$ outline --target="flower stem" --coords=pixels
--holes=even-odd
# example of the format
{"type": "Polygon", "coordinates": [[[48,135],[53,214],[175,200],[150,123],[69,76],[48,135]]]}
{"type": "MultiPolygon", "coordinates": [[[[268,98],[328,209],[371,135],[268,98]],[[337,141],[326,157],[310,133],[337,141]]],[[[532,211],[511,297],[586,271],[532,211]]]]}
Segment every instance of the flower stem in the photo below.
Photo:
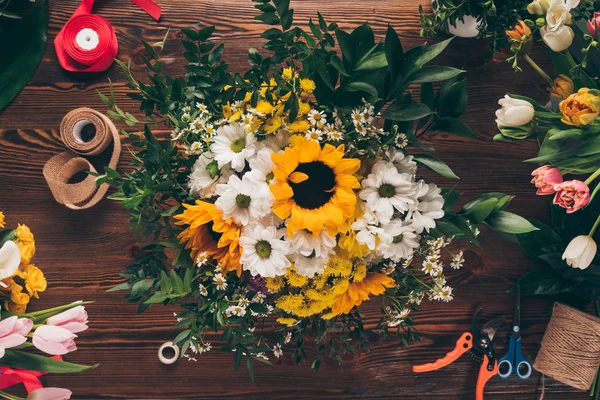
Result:
{"type": "Polygon", "coordinates": [[[595,171],[591,176],[586,179],[584,183],[589,186],[599,175],[600,177],[600,167],[599,169],[595,171]]]}
{"type": "Polygon", "coordinates": [[[25,400],[24,398],[17,396],[11,394],[3,391],[0,391],[0,396],[5,399],[12,400],[25,400]]]}
{"type": "Polygon", "coordinates": [[[530,58],[528,54],[524,54],[523,57],[530,65],[534,70],[539,73],[546,82],[551,86],[554,84],[554,81],[550,78],[548,74],[547,74],[541,69],[537,63],[530,58]]]}
{"type": "Polygon", "coordinates": [[[594,234],[596,230],[600,224],[600,216],[598,216],[595,222],[588,235],[589,237],[593,237],[594,234]]]}

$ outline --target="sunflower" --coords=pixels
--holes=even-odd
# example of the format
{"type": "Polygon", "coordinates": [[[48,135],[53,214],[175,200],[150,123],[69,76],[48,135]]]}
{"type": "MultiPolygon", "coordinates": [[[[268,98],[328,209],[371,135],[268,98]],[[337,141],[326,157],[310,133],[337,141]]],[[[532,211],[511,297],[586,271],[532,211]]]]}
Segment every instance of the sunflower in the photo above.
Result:
{"type": "Polygon", "coordinates": [[[213,204],[197,200],[195,205],[184,204],[185,211],[181,214],[174,217],[177,221],[175,225],[189,225],[178,237],[181,243],[186,243],[185,249],[191,249],[191,256],[194,260],[200,252],[204,252],[223,266],[224,271],[236,270],[239,277],[242,269],[240,262],[241,250],[239,246],[240,227],[234,223],[232,219],[223,220],[221,211],[213,204]]]}
{"type": "Polygon", "coordinates": [[[373,295],[377,296],[383,294],[387,288],[392,288],[396,285],[394,279],[386,275],[379,273],[370,273],[361,281],[350,282],[346,291],[337,297],[331,306],[331,311],[322,317],[328,319],[341,314],[346,314],[350,312],[354,306],[358,306],[364,301],[369,299],[369,295],[373,295]]]}
{"type": "Polygon", "coordinates": [[[273,212],[282,219],[290,218],[287,226],[288,236],[301,229],[306,229],[316,235],[320,234],[321,230],[326,229],[331,236],[335,236],[346,220],[354,215],[356,199],[353,189],[359,188],[360,184],[353,174],[360,168],[360,159],[344,158],[344,144],[337,147],[327,144],[322,149],[319,143],[312,141],[307,141],[298,144],[292,148],[286,148],[284,153],[275,154],[271,156],[275,167],[274,172],[275,182],[269,186],[275,199],[273,206],[273,212]]]}

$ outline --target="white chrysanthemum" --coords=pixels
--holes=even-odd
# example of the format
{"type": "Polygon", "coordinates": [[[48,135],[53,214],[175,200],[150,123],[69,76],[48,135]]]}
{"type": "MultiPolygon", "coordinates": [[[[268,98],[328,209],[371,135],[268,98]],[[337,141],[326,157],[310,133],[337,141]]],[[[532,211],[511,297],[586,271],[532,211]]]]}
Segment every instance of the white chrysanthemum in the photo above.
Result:
{"type": "Polygon", "coordinates": [[[369,212],[366,212],[362,217],[358,219],[352,224],[351,228],[356,231],[358,231],[356,238],[357,242],[362,244],[366,244],[370,250],[374,250],[376,245],[376,240],[377,236],[383,234],[383,229],[377,226],[378,225],[378,221],[376,216],[369,212]]]}
{"type": "Polygon", "coordinates": [[[442,209],[444,205],[444,199],[441,195],[441,189],[434,184],[430,183],[428,184],[423,181],[418,182],[416,197],[417,203],[410,207],[410,209],[408,217],[412,219],[415,230],[420,233],[424,230],[428,231],[436,226],[435,220],[444,217],[444,212],[442,209]]]}
{"type": "Polygon", "coordinates": [[[216,286],[218,290],[224,290],[226,289],[228,285],[226,281],[226,278],[220,273],[216,273],[213,277],[213,282],[216,286]]]}
{"type": "Polygon", "coordinates": [[[413,161],[413,156],[409,156],[405,155],[403,151],[398,150],[393,147],[387,150],[385,154],[387,159],[394,164],[400,173],[408,173],[414,176],[416,175],[417,165],[415,161],[413,161]]]}
{"type": "Polygon", "coordinates": [[[203,284],[199,284],[198,286],[199,292],[202,296],[207,296],[208,294],[208,292],[206,288],[203,284]]]}
{"type": "Polygon", "coordinates": [[[273,351],[274,355],[276,358],[280,358],[283,354],[283,352],[282,347],[280,343],[278,343],[274,346],[273,351]]]}
{"type": "Polygon", "coordinates": [[[324,230],[317,236],[306,230],[298,230],[290,237],[286,236],[285,240],[289,242],[291,246],[295,251],[290,255],[290,259],[295,263],[295,269],[298,274],[312,278],[314,274],[323,272],[326,263],[336,244],[336,238],[332,237],[324,230]]]}
{"type": "Polygon", "coordinates": [[[452,287],[446,286],[442,286],[444,287],[438,287],[434,289],[433,299],[436,300],[445,302],[449,302],[453,300],[453,291],[452,287]]]}
{"type": "Polygon", "coordinates": [[[405,173],[400,173],[391,162],[380,161],[374,165],[370,174],[361,183],[362,188],[359,193],[359,197],[366,201],[368,209],[375,213],[380,223],[385,224],[389,222],[394,214],[394,210],[401,212],[405,212],[409,210],[409,206],[416,203],[415,195],[416,185],[414,184],[412,175],[405,173]]]}
{"type": "Polygon", "coordinates": [[[326,117],[324,112],[313,109],[309,111],[307,118],[310,123],[318,128],[323,128],[321,127],[325,126],[326,121],[326,117]]]}
{"type": "Polygon", "coordinates": [[[215,195],[216,185],[227,181],[231,173],[228,169],[219,170],[217,162],[212,153],[208,152],[200,156],[193,166],[189,178],[188,187],[192,196],[198,197],[209,198],[215,195]]]}
{"type": "Polygon", "coordinates": [[[273,177],[273,165],[272,161],[271,156],[274,152],[271,147],[262,147],[249,161],[249,165],[251,170],[244,175],[249,177],[253,180],[262,183],[269,184],[273,177]]]}
{"type": "Polygon", "coordinates": [[[290,244],[281,239],[282,234],[273,226],[264,227],[258,223],[245,228],[242,233],[239,242],[243,250],[240,260],[244,270],[249,270],[252,276],[273,277],[284,275],[286,271],[290,266],[290,262],[286,256],[290,253],[290,244]]]}
{"type": "Polygon", "coordinates": [[[319,142],[323,140],[323,133],[320,129],[311,128],[306,132],[305,137],[307,140],[311,140],[317,142],[319,142]]]}
{"type": "Polygon", "coordinates": [[[258,143],[273,150],[273,152],[277,153],[284,150],[289,144],[289,140],[290,136],[289,132],[285,129],[279,129],[274,135],[270,135],[264,140],[258,143]]]}
{"type": "Polygon", "coordinates": [[[382,241],[378,247],[378,251],[384,258],[388,258],[394,261],[399,262],[403,259],[411,258],[415,249],[419,247],[419,243],[420,237],[415,231],[410,221],[392,220],[391,222],[383,226],[383,230],[382,241]]]}
{"type": "Polygon", "coordinates": [[[241,317],[245,315],[246,311],[246,307],[245,307],[238,305],[231,305],[225,310],[225,314],[228,316],[237,316],[241,317]]]}
{"type": "Polygon", "coordinates": [[[240,180],[237,175],[231,175],[226,184],[221,184],[217,185],[216,191],[219,196],[214,205],[223,212],[223,219],[232,218],[237,224],[246,225],[265,216],[270,212],[272,203],[272,197],[267,185],[256,182],[246,175],[240,180]]]}
{"type": "Polygon", "coordinates": [[[211,146],[211,150],[215,155],[219,168],[221,168],[230,163],[232,168],[239,172],[243,171],[247,159],[251,157],[256,152],[256,137],[251,133],[247,133],[243,126],[237,123],[218,127],[217,134],[214,138],[214,142],[211,146]]]}

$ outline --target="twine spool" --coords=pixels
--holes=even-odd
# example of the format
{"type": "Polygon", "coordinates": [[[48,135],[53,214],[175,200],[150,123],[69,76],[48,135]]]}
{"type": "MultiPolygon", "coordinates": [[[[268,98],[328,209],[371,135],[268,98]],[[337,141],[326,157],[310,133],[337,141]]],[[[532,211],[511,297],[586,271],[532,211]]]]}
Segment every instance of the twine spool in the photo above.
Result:
{"type": "Polygon", "coordinates": [[[541,373],[570,386],[582,390],[589,390],[593,382],[600,363],[600,319],[593,316],[559,303],[555,303],[551,320],[542,341],[540,350],[534,364],[534,368],[541,373]]]}
{"type": "Polygon", "coordinates": [[[43,169],[43,174],[54,197],[57,202],[75,210],[85,209],[91,207],[100,201],[109,189],[109,185],[103,184],[98,188],[96,184],[96,178],[88,175],[83,181],[75,183],[69,183],[73,176],[82,171],[88,171],[97,172],[93,165],[85,157],[96,156],[102,153],[114,142],[113,148],[108,167],[116,170],[121,152],[121,145],[118,131],[110,119],[101,113],[89,108],[78,108],[70,112],[63,118],[60,128],[60,135],[63,142],[69,151],[54,156],[46,163],[43,169]]]}

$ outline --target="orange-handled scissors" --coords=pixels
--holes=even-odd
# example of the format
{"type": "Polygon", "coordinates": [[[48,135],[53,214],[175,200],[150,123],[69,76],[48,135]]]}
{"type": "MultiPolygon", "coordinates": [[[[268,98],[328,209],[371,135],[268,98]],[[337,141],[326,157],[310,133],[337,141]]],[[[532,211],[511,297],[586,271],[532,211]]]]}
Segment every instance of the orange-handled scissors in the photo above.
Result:
{"type": "Polygon", "coordinates": [[[479,331],[477,322],[480,310],[478,310],[473,318],[471,330],[462,334],[460,338],[457,340],[455,348],[444,357],[428,364],[413,366],[413,372],[418,373],[433,371],[444,367],[452,363],[465,353],[470,351],[472,358],[481,364],[479,371],[476,387],[476,400],[483,400],[485,386],[491,377],[498,374],[498,364],[492,344],[492,341],[497,331],[503,324],[503,319],[497,318],[489,322],[479,331]]]}

